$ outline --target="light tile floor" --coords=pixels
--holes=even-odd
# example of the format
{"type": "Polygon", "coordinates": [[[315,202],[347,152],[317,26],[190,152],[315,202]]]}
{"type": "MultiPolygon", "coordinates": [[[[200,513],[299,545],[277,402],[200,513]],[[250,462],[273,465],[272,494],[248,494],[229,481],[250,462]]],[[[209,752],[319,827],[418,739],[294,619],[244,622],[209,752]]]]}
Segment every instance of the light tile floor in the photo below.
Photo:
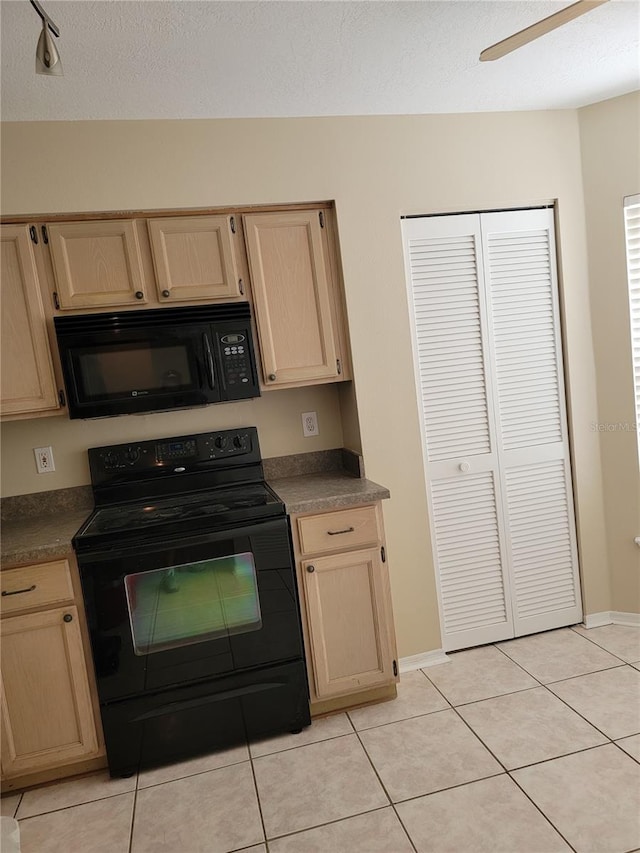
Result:
{"type": "Polygon", "coordinates": [[[49,785],[2,799],[2,814],[18,817],[23,853],[377,853],[551,853],[574,850],[580,853],[626,853],[640,849],[640,628],[607,626],[594,629],[564,629],[449,655],[449,663],[403,675],[397,700],[321,719],[298,735],[285,735],[144,773],[127,780],[109,780],[106,772],[49,785]]]}

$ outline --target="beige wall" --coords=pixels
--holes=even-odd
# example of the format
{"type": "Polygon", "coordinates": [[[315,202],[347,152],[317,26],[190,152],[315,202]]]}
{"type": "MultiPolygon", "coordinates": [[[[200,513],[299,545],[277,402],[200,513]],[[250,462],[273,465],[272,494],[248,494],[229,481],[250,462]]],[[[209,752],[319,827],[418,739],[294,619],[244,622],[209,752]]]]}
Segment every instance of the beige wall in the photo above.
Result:
{"type": "MultiPolygon", "coordinates": [[[[577,503],[585,597],[588,613],[610,609],[598,435],[588,428],[597,416],[577,114],[573,111],[398,117],[130,122],[34,123],[7,124],[3,129],[3,213],[155,208],[336,199],[363,453],[368,477],[389,487],[393,498],[384,507],[399,650],[402,657],[440,647],[439,624],[427,516],[400,228],[401,214],[471,210],[519,206],[557,198],[562,255],[561,260],[573,431],[577,503]]],[[[109,424],[82,425],[62,424],[56,440],[77,454],[111,428],[109,424]]],[[[5,430],[6,454],[27,459],[36,436],[48,436],[48,427],[11,426],[5,430]]],[[[150,432],[164,432],[165,415],[145,417],[150,432]]],[[[190,422],[191,415],[172,414],[171,426],[190,422]]],[[[272,443],[259,423],[264,445],[272,443]]],[[[132,430],[131,419],[120,419],[132,430]]]]}
{"type": "Polygon", "coordinates": [[[268,457],[343,447],[342,423],[339,398],[335,386],[325,385],[316,387],[266,393],[259,399],[172,412],[91,420],[70,420],[65,416],[6,422],[1,427],[2,496],[69,487],[90,482],[86,448],[96,446],[252,425],[257,426],[262,456],[268,457]],[[55,471],[40,475],[36,472],[33,448],[48,445],[53,447],[55,471]],[[319,436],[303,437],[301,413],[315,410],[318,415],[319,436]]]}
{"type": "Polygon", "coordinates": [[[594,344],[596,356],[599,412],[598,422],[602,425],[601,443],[608,551],[612,588],[612,610],[640,613],[640,552],[633,539],[640,534],[640,480],[634,405],[628,294],[624,238],[623,196],[640,193],[640,95],[635,93],[581,109],[579,113],[587,229],[594,344]]]}

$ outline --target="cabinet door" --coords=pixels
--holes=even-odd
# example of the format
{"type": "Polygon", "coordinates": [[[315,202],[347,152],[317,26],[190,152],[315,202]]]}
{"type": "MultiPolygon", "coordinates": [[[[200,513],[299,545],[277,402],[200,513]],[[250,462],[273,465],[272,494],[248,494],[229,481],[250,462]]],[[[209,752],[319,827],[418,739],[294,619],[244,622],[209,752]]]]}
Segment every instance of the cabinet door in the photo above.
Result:
{"type": "Polygon", "coordinates": [[[197,299],[229,299],[240,295],[239,277],[229,216],[198,216],[155,219],[147,221],[157,280],[159,298],[161,302],[197,299]]]}
{"type": "Polygon", "coordinates": [[[46,328],[46,320],[33,248],[27,225],[8,225],[1,228],[1,339],[2,351],[1,368],[2,406],[3,416],[59,409],[57,390],[46,328]]]}
{"type": "Polygon", "coordinates": [[[333,285],[325,251],[326,233],[320,224],[319,210],[282,213],[252,214],[244,216],[245,232],[263,369],[266,386],[311,383],[315,380],[341,379],[336,331],[332,314],[333,285]]]}
{"type": "Polygon", "coordinates": [[[132,220],[116,220],[61,223],[47,225],[52,262],[55,276],[58,302],[60,309],[84,309],[145,303],[147,298],[141,252],[135,224],[132,220]]]}
{"type": "Polygon", "coordinates": [[[390,596],[385,568],[381,561],[380,551],[377,547],[302,561],[301,566],[316,694],[320,699],[394,682],[394,667],[390,596]]]}
{"type": "Polygon", "coordinates": [[[2,640],[1,693],[2,768],[4,777],[15,776],[61,765],[97,752],[98,747],[79,623],[77,607],[70,605],[37,613],[7,617],[0,624],[2,640]]]}

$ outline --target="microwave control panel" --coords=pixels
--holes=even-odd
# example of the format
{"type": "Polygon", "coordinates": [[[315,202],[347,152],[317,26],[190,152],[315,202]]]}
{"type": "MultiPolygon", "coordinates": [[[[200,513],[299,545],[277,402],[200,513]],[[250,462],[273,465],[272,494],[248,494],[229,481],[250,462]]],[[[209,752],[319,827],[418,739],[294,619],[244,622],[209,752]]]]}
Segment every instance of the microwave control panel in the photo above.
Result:
{"type": "Polygon", "coordinates": [[[237,395],[241,397],[246,397],[248,388],[257,388],[257,383],[253,365],[254,365],[253,350],[249,329],[237,329],[232,331],[220,332],[216,335],[223,377],[223,384],[227,391],[228,396],[232,399],[237,395]]]}
{"type": "Polygon", "coordinates": [[[252,370],[252,363],[250,346],[248,335],[240,331],[218,335],[218,341],[225,386],[229,389],[255,384],[252,370]]]}

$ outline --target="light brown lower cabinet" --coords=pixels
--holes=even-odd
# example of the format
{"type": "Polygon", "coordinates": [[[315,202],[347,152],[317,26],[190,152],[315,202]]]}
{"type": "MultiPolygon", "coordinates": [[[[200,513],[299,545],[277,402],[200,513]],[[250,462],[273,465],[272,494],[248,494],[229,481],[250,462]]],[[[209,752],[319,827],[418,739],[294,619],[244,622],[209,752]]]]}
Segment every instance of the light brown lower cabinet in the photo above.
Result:
{"type": "Polygon", "coordinates": [[[1,761],[3,789],[14,787],[6,781],[48,779],[87,769],[81,763],[104,755],[96,719],[91,670],[87,661],[82,606],[68,559],[5,570],[0,575],[2,588],[1,651],[1,761]]]}
{"type": "Polygon", "coordinates": [[[395,693],[395,684],[399,679],[388,570],[386,559],[380,503],[317,514],[292,516],[292,527],[308,666],[312,711],[356,704],[367,699],[372,690],[387,687],[395,693]],[[327,702],[341,697],[343,701],[332,704],[327,702]]]}

